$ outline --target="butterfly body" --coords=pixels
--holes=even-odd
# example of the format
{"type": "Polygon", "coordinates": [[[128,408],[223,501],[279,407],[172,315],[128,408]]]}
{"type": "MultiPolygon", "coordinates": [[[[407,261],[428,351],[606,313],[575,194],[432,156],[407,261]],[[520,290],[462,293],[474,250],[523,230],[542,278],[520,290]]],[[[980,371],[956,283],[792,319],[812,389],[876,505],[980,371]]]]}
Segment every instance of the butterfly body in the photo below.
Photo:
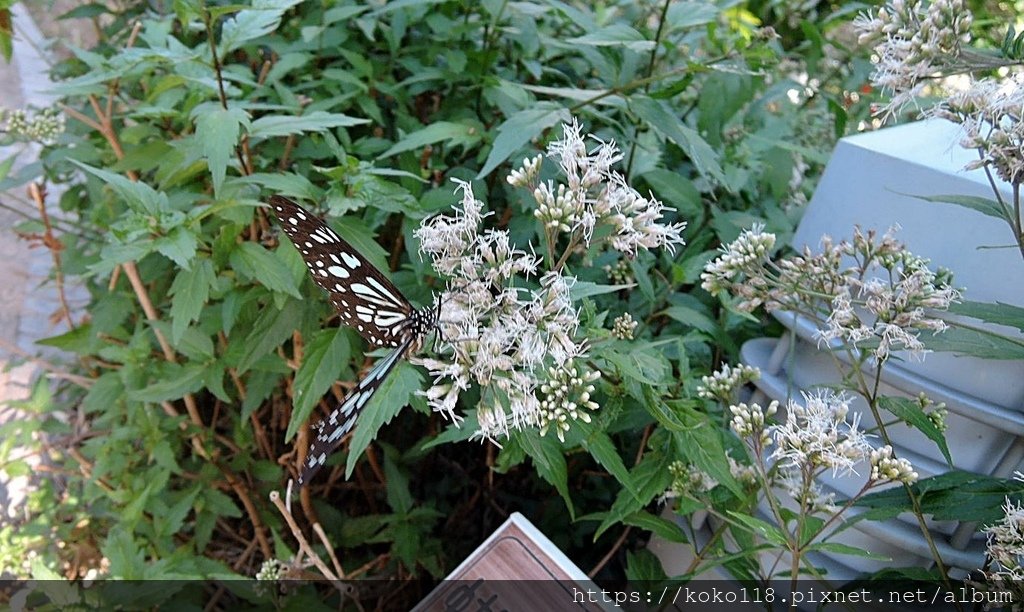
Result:
{"type": "Polygon", "coordinates": [[[300,252],[315,283],[327,292],[343,323],[354,328],[370,343],[379,347],[392,347],[393,351],[376,363],[328,418],[315,426],[317,433],[309,450],[298,481],[300,486],[306,482],[322,467],[328,456],[354,427],[357,418],[375,392],[401,359],[409,357],[421,349],[427,335],[437,329],[439,305],[416,310],[395,286],[357,251],[319,218],[289,199],[279,196],[271,196],[270,203],[285,233],[300,252]]]}

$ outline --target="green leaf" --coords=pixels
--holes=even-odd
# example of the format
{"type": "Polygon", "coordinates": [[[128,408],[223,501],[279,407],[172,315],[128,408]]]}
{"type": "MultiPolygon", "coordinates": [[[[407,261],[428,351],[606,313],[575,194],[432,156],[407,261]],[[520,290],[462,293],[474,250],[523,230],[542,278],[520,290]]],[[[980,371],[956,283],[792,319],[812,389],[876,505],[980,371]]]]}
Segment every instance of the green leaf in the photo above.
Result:
{"type": "Polygon", "coordinates": [[[323,192],[305,177],[294,173],[254,173],[254,174],[242,177],[232,177],[228,182],[234,184],[255,184],[275,193],[305,200],[317,200],[323,192]]]}
{"type": "Polygon", "coordinates": [[[301,3],[301,0],[253,0],[251,8],[238,12],[236,16],[229,19],[223,24],[218,52],[223,57],[247,42],[265,36],[278,28],[285,11],[289,8],[301,3]]]}
{"type": "Polygon", "coordinates": [[[575,518],[575,511],[568,485],[568,476],[567,467],[560,443],[555,436],[540,436],[539,432],[530,428],[519,431],[516,436],[525,452],[532,460],[539,476],[556,488],[562,497],[570,514],[570,517],[575,518]]]}
{"type": "Polygon", "coordinates": [[[148,386],[140,390],[129,391],[128,396],[131,400],[154,403],[179,399],[202,388],[206,367],[203,363],[190,363],[183,366],[176,364],[167,364],[159,378],[160,382],[148,386]]]}
{"type": "Polygon", "coordinates": [[[946,460],[948,465],[953,466],[951,455],[943,432],[928,417],[918,402],[908,398],[883,396],[878,399],[881,407],[920,431],[929,439],[936,443],[946,460]]]}
{"type": "MultiPolygon", "coordinates": [[[[278,291],[298,298],[302,297],[294,278],[283,259],[275,253],[270,252],[260,245],[250,242],[243,242],[231,253],[230,260],[232,267],[246,276],[255,279],[272,291],[278,291]]],[[[290,246],[283,248],[295,248],[290,246]]]]}
{"type": "Polygon", "coordinates": [[[706,473],[734,494],[740,500],[746,496],[742,487],[731,473],[723,440],[723,435],[728,435],[720,428],[713,425],[708,415],[690,409],[677,412],[687,426],[684,430],[673,433],[679,452],[695,466],[706,473]]]}
{"type": "Polygon", "coordinates": [[[120,525],[117,525],[110,530],[105,543],[100,547],[104,557],[109,560],[109,570],[110,576],[123,580],[137,579],[142,578],[142,570],[146,565],[144,552],[141,548],[133,539],[131,534],[120,525]]]}
{"type": "Polygon", "coordinates": [[[673,522],[642,510],[626,516],[622,520],[623,523],[649,531],[668,541],[680,543],[685,543],[688,541],[685,535],[678,525],[673,522]]]}
{"type": "Polygon", "coordinates": [[[1001,302],[991,303],[964,301],[960,303],[954,303],[949,306],[949,312],[962,315],[1000,325],[1011,326],[1024,331],[1024,308],[1014,305],[1001,302]]]}
{"type": "Polygon", "coordinates": [[[539,103],[532,107],[519,111],[511,116],[497,128],[497,135],[483,167],[475,178],[482,179],[533,139],[538,137],[546,129],[560,122],[568,122],[571,118],[567,110],[558,105],[547,103],[539,103]]]}
{"type": "Polygon", "coordinates": [[[181,268],[189,268],[196,252],[197,246],[197,238],[194,232],[183,226],[177,226],[168,235],[160,237],[153,243],[158,252],[170,259],[181,268]]]}
{"type": "MultiPolygon", "coordinates": [[[[940,521],[945,520],[992,524],[1002,518],[1001,507],[1007,496],[1018,498],[1024,493],[1024,484],[1018,481],[985,476],[957,470],[953,470],[941,475],[921,480],[913,484],[911,488],[920,501],[922,511],[940,521]]],[[[912,506],[905,489],[901,487],[894,487],[866,495],[857,500],[856,505],[886,511],[910,511],[912,506]]]]}
{"type": "Polygon", "coordinates": [[[608,285],[600,284],[588,281],[578,281],[569,289],[570,299],[575,302],[586,297],[611,293],[632,288],[633,285],[608,285]]]}
{"type": "Polygon", "coordinates": [[[379,156],[381,158],[389,157],[407,151],[420,149],[427,145],[445,141],[448,141],[451,146],[460,146],[467,147],[480,142],[482,135],[480,126],[446,121],[439,121],[424,128],[408,134],[379,156]]]}
{"type": "Polygon", "coordinates": [[[594,540],[598,539],[603,532],[613,525],[623,521],[625,517],[633,514],[639,511],[657,496],[662,494],[671,485],[672,477],[667,468],[671,462],[671,458],[667,453],[650,451],[646,454],[638,465],[631,470],[631,479],[634,483],[638,494],[633,493],[625,488],[620,490],[607,515],[595,533],[594,540]]]}
{"type": "Polygon", "coordinates": [[[6,179],[9,174],[14,162],[18,155],[11,155],[0,163],[0,181],[6,179]]]}
{"type": "Polygon", "coordinates": [[[171,338],[172,344],[178,344],[184,332],[192,321],[198,320],[200,314],[209,297],[210,289],[216,278],[212,263],[209,259],[200,259],[189,269],[180,269],[168,293],[172,296],[170,314],[172,325],[171,338]]]}
{"type": "Polygon", "coordinates": [[[744,526],[749,530],[777,546],[783,548],[788,547],[788,542],[784,533],[777,527],[760,519],[733,511],[729,511],[728,514],[733,523],[744,526]]]}
{"type": "Polygon", "coordinates": [[[660,314],[665,315],[681,323],[686,326],[694,328],[713,336],[718,332],[718,327],[714,320],[709,316],[690,307],[680,305],[676,305],[668,308],[660,314]]]}
{"type": "Polygon", "coordinates": [[[668,107],[666,102],[636,95],[632,100],[632,108],[653,129],[676,144],[688,157],[700,174],[720,184],[726,184],[726,179],[718,160],[718,155],[694,129],[686,125],[676,113],[668,107]]]}
{"type": "Polygon", "coordinates": [[[238,374],[244,373],[259,359],[283,343],[301,323],[304,310],[302,301],[290,300],[280,308],[266,307],[257,319],[243,344],[244,348],[237,365],[238,374]]]}
{"type": "MultiPolygon", "coordinates": [[[[635,551],[626,551],[626,577],[630,584],[654,583],[668,579],[661,561],[650,549],[641,548],[635,551]]],[[[651,592],[648,592],[648,601],[650,601],[651,592]]]]}
{"type": "Polygon", "coordinates": [[[570,39],[565,42],[570,45],[584,45],[600,47],[623,47],[640,52],[650,51],[655,45],[654,41],[647,40],[640,32],[623,23],[615,23],[582,36],[570,39]]]}
{"type": "Polygon", "coordinates": [[[949,352],[956,354],[983,358],[1008,360],[1015,359],[1024,359],[1024,341],[1010,338],[989,331],[964,327],[961,323],[951,321],[949,328],[942,332],[929,335],[922,335],[922,339],[929,350],[949,352]]]}
{"type": "Polygon", "coordinates": [[[380,428],[387,423],[403,408],[407,405],[414,393],[422,388],[423,378],[418,370],[401,359],[391,373],[384,380],[375,394],[366,404],[357,422],[353,436],[349,444],[346,468],[346,479],[350,477],[358,459],[376,436],[380,428]]]}
{"type": "Polygon", "coordinates": [[[196,122],[196,137],[203,154],[207,160],[212,179],[215,197],[219,197],[226,174],[226,168],[237,144],[240,130],[239,111],[219,109],[203,113],[196,122]]]}
{"type": "Polygon", "coordinates": [[[68,159],[75,165],[100,179],[113,189],[132,208],[151,215],[156,215],[168,208],[168,200],[166,194],[157,191],[144,183],[130,180],[121,175],[89,166],[74,159],[68,159]]]}
{"type": "Polygon", "coordinates": [[[835,542],[817,542],[807,546],[804,550],[809,551],[817,551],[834,553],[885,561],[889,561],[892,559],[884,555],[875,554],[861,548],[835,542]]]}
{"type": "Polygon", "coordinates": [[[596,461],[618,480],[618,482],[631,492],[635,496],[639,497],[640,493],[633,481],[614,444],[610,437],[599,429],[585,423],[577,423],[578,427],[585,432],[580,444],[593,456],[596,461]]]}
{"type": "Polygon", "coordinates": [[[943,203],[949,203],[954,204],[980,212],[985,215],[999,219],[1003,221],[1008,221],[1007,217],[1002,206],[996,200],[977,196],[957,195],[943,195],[927,196],[911,194],[901,194],[925,201],[943,203]]]}
{"type": "Polygon", "coordinates": [[[250,138],[254,139],[274,137],[311,132],[324,132],[335,127],[347,127],[369,123],[369,120],[356,118],[341,114],[322,111],[315,111],[299,116],[275,115],[265,116],[253,121],[249,133],[250,138]]]}
{"type": "Polygon", "coordinates": [[[322,329],[308,342],[304,351],[302,362],[295,376],[293,384],[293,413],[284,441],[290,441],[298,429],[299,425],[306,422],[314,407],[336,380],[337,375],[348,362],[350,355],[350,345],[345,328],[322,329]]]}

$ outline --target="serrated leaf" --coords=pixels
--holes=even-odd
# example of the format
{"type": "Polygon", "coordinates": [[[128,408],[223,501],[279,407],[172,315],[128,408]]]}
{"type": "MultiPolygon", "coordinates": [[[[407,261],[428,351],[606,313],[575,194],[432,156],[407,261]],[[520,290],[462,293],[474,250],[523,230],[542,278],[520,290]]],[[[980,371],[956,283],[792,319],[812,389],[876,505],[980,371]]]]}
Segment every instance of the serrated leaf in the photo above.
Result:
{"type": "Polygon", "coordinates": [[[723,432],[721,428],[713,426],[708,416],[691,409],[685,409],[678,413],[687,427],[681,431],[673,433],[677,442],[677,447],[683,456],[691,463],[728,489],[738,498],[744,499],[743,489],[732,474],[727,461],[727,454],[722,440],[723,432]]]}
{"type": "Polygon", "coordinates": [[[640,52],[649,51],[654,48],[654,41],[648,40],[638,31],[623,23],[616,23],[591,32],[583,36],[570,39],[565,42],[571,45],[584,45],[602,47],[623,47],[640,52]]]}
{"type": "Polygon", "coordinates": [[[688,541],[685,535],[678,525],[673,522],[642,510],[626,516],[622,520],[623,523],[649,531],[668,541],[680,543],[685,543],[688,541]]]}
{"type": "Polygon", "coordinates": [[[319,331],[307,344],[303,353],[302,362],[295,376],[293,384],[293,414],[284,440],[290,441],[298,429],[299,425],[307,421],[314,407],[335,381],[338,374],[350,358],[350,345],[345,328],[332,328],[319,331]]]}
{"type": "Polygon", "coordinates": [[[807,546],[804,550],[809,551],[820,551],[879,560],[882,561],[891,561],[890,557],[883,555],[875,554],[861,548],[856,547],[836,542],[817,542],[807,546]]]}
{"type": "Polygon", "coordinates": [[[408,404],[412,395],[422,388],[423,378],[419,371],[404,361],[400,362],[381,384],[379,389],[368,402],[356,424],[355,431],[349,444],[346,468],[346,478],[350,477],[358,459],[376,436],[380,428],[387,423],[408,404]]]}
{"type": "Polygon", "coordinates": [[[719,184],[726,184],[726,178],[721,168],[717,154],[695,130],[687,125],[662,101],[636,95],[632,100],[632,108],[650,127],[677,145],[689,158],[699,173],[719,184]]]}
{"type": "Polygon", "coordinates": [[[113,189],[132,208],[151,215],[156,215],[168,208],[168,200],[166,194],[157,191],[144,183],[130,180],[121,175],[89,166],[74,159],[68,159],[75,165],[100,179],[113,189]]]}
{"type": "Polygon", "coordinates": [[[238,141],[240,130],[240,123],[236,112],[223,109],[217,109],[202,114],[196,121],[196,131],[195,135],[202,151],[207,160],[212,179],[215,197],[219,197],[225,179],[228,162],[233,153],[238,141]]]}
{"type": "Polygon", "coordinates": [[[614,444],[609,436],[599,429],[585,423],[580,423],[576,425],[585,432],[581,440],[581,444],[594,458],[598,463],[612,474],[621,485],[639,498],[640,493],[633,481],[614,444]]]}
{"type": "Polygon", "coordinates": [[[328,113],[324,111],[315,111],[299,116],[273,115],[262,117],[252,122],[248,135],[253,139],[285,136],[310,132],[323,132],[338,127],[347,127],[369,123],[368,119],[361,119],[338,113],[328,113]]]}
{"type": "Polygon", "coordinates": [[[163,372],[159,382],[148,386],[143,389],[130,391],[128,396],[131,400],[154,403],[179,399],[202,388],[206,367],[203,363],[191,363],[183,366],[175,364],[169,364],[163,372]]]}
{"type": "Polygon", "coordinates": [[[1001,302],[989,303],[970,301],[965,301],[951,304],[948,311],[952,313],[962,315],[1000,325],[1010,326],[1024,331],[1024,308],[1014,305],[1001,302]]]}
{"type": "Polygon", "coordinates": [[[569,511],[571,519],[575,520],[575,510],[569,490],[567,468],[561,445],[555,436],[541,436],[538,431],[529,428],[520,431],[516,436],[526,454],[531,458],[539,475],[556,489],[562,497],[569,511]]]}
{"type": "Polygon", "coordinates": [[[639,511],[657,496],[661,494],[671,485],[672,477],[668,469],[671,459],[667,454],[659,452],[648,452],[637,466],[632,469],[630,473],[638,494],[634,494],[625,488],[620,490],[607,515],[595,532],[594,541],[598,539],[603,532],[613,525],[620,522],[627,516],[639,511]]]}
{"type": "Polygon", "coordinates": [[[1007,217],[1003,208],[997,201],[989,198],[975,196],[957,195],[943,195],[927,196],[911,194],[903,194],[918,199],[930,202],[947,203],[954,204],[980,212],[985,215],[999,219],[1003,221],[1007,221],[1007,217]]]}
{"type": "Polygon", "coordinates": [[[274,253],[255,243],[249,242],[243,242],[230,254],[230,262],[235,269],[248,277],[256,280],[272,291],[278,291],[298,298],[302,297],[295,280],[283,259],[274,253]]]}
{"type": "Polygon", "coordinates": [[[686,306],[676,305],[668,308],[661,313],[687,326],[692,327],[713,336],[717,333],[718,327],[714,320],[706,314],[686,306]]]}
{"type": "Polygon", "coordinates": [[[270,191],[302,200],[317,200],[323,191],[314,185],[306,177],[292,173],[254,173],[254,174],[242,177],[233,177],[229,179],[229,183],[236,184],[253,184],[261,186],[270,191]]]}
{"type": "Polygon", "coordinates": [[[304,310],[303,303],[290,299],[281,309],[267,307],[260,315],[254,324],[252,329],[245,339],[243,352],[239,359],[237,366],[238,375],[244,373],[259,359],[288,339],[301,323],[304,310]]]}
{"type": "Polygon", "coordinates": [[[773,544],[779,547],[788,547],[788,542],[786,536],[778,527],[760,519],[733,511],[729,511],[728,515],[732,522],[743,526],[773,544]]]}
{"type": "Polygon", "coordinates": [[[878,399],[881,407],[920,431],[937,445],[945,458],[948,465],[953,466],[951,455],[943,432],[928,417],[918,402],[909,398],[883,396],[878,399]]]}
{"type": "Polygon", "coordinates": [[[252,7],[239,12],[233,17],[224,22],[222,29],[218,52],[224,56],[249,41],[269,34],[278,28],[284,13],[287,9],[300,3],[302,0],[253,0],[252,7]]]}
{"type": "Polygon", "coordinates": [[[158,238],[154,243],[156,250],[173,261],[177,265],[182,268],[189,268],[196,252],[197,246],[197,238],[194,232],[183,226],[177,226],[168,235],[158,238]]]}
{"type": "Polygon", "coordinates": [[[481,140],[481,130],[478,126],[446,121],[438,121],[424,128],[408,134],[379,156],[381,158],[386,158],[407,151],[420,149],[425,146],[444,141],[448,141],[450,145],[467,147],[477,143],[481,140]]]}
{"type": "Polygon", "coordinates": [[[172,344],[177,344],[192,321],[198,320],[200,314],[209,297],[210,289],[216,278],[212,263],[209,259],[200,259],[191,268],[180,270],[171,286],[169,293],[172,297],[170,313],[172,326],[171,331],[172,344]]]}
{"type": "Polygon", "coordinates": [[[929,350],[949,352],[956,354],[991,359],[1009,360],[1018,359],[1024,359],[1024,341],[1013,339],[985,330],[968,328],[957,322],[950,322],[950,327],[943,332],[930,335],[922,335],[922,339],[929,350]]]}
{"type": "Polygon", "coordinates": [[[577,301],[583,298],[615,292],[632,288],[634,285],[610,285],[600,284],[588,281],[577,281],[569,290],[570,300],[577,301]]]}
{"type": "Polygon", "coordinates": [[[550,104],[540,103],[531,108],[522,110],[512,115],[497,128],[497,135],[483,167],[475,178],[479,180],[484,178],[532,139],[536,138],[546,129],[560,122],[567,122],[571,119],[567,110],[560,106],[550,104]]]}

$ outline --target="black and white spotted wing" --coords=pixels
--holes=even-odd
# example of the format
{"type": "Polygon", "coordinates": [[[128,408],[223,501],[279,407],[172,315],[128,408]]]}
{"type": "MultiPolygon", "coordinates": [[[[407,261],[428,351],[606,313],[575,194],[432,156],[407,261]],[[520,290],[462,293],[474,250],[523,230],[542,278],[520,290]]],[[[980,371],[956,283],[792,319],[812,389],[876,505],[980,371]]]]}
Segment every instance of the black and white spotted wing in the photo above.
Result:
{"type": "Polygon", "coordinates": [[[339,406],[332,411],[327,420],[315,425],[316,434],[311,444],[301,471],[298,482],[300,487],[312,477],[324,464],[327,458],[340,444],[342,440],[354,427],[358,416],[367,403],[396,365],[412,343],[414,338],[409,337],[396,349],[376,363],[339,406]]]}
{"type": "Polygon", "coordinates": [[[377,363],[327,419],[316,426],[317,432],[302,468],[298,483],[302,486],[323,466],[328,456],[353,428],[360,413],[401,358],[419,350],[426,335],[436,328],[439,307],[415,310],[401,292],[357,251],[333,231],[320,219],[289,199],[274,195],[269,201],[285,232],[300,252],[315,282],[330,294],[331,300],[345,324],[356,328],[365,339],[378,346],[396,348],[377,363]]]}
{"type": "Polygon", "coordinates": [[[344,324],[353,327],[370,343],[383,347],[397,347],[404,339],[408,321],[413,312],[412,306],[395,286],[357,251],[319,218],[305,210],[296,203],[282,196],[271,196],[270,203],[283,229],[301,254],[316,284],[328,292],[332,303],[339,313],[344,324]]]}

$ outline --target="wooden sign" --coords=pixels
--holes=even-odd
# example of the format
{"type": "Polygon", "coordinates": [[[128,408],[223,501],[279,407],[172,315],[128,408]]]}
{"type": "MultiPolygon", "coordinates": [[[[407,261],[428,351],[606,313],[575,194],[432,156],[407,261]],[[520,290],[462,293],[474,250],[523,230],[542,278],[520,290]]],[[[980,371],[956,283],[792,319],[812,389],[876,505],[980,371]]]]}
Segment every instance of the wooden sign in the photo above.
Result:
{"type": "Polygon", "coordinates": [[[608,609],[592,601],[591,593],[601,590],[547,538],[519,513],[514,513],[425,599],[415,608],[413,612],[511,612],[553,609],[598,611],[608,609]]]}

